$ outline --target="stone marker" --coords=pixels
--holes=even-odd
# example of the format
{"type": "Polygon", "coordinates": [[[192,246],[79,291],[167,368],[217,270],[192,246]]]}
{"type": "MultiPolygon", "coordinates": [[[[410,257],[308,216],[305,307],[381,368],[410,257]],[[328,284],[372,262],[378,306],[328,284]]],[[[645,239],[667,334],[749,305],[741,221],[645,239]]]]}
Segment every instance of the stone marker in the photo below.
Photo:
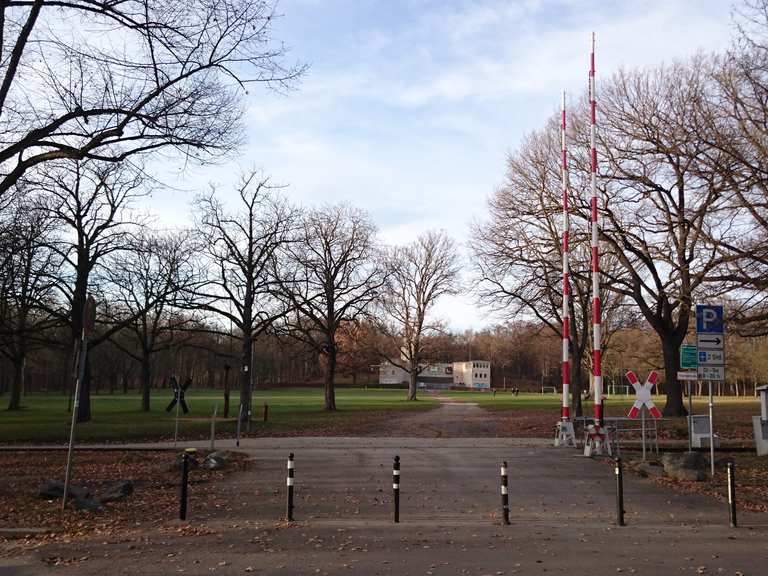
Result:
{"type": "Polygon", "coordinates": [[[663,454],[662,459],[665,473],[669,476],[678,480],[691,481],[703,481],[707,478],[706,471],[709,467],[709,461],[703,454],[696,452],[686,452],[684,453],[667,453],[663,454]]]}
{"type": "Polygon", "coordinates": [[[98,498],[101,503],[104,503],[123,500],[132,494],[134,490],[134,486],[133,482],[129,480],[115,482],[104,489],[98,498]]]}
{"type": "MultiPolygon", "coordinates": [[[[40,487],[37,494],[38,498],[49,500],[54,500],[62,497],[64,493],[64,483],[60,481],[52,480],[43,483],[40,487]]],[[[70,485],[68,491],[70,497],[85,499],[90,496],[90,492],[85,487],[70,485]]]]}

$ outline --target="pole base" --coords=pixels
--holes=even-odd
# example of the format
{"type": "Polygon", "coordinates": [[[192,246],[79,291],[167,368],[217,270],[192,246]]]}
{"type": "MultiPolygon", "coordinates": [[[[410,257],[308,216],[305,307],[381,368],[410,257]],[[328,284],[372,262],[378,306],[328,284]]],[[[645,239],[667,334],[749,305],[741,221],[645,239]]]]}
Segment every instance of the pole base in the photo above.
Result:
{"type": "Polygon", "coordinates": [[[584,449],[584,456],[589,457],[596,455],[612,455],[611,445],[608,436],[607,430],[598,424],[592,424],[587,427],[584,449]]]}
{"type": "Polygon", "coordinates": [[[569,420],[562,419],[557,422],[554,443],[554,447],[577,447],[573,423],[569,420]]]}

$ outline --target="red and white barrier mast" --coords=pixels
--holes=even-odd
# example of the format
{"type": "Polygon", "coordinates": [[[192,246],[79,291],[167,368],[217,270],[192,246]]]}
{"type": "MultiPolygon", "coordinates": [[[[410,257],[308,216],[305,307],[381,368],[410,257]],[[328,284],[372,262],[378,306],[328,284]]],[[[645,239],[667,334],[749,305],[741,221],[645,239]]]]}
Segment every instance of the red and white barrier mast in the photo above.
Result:
{"type": "Polygon", "coordinates": [[[569,186],[568,175],[566,132],[566,115],[565,92],[563,90],[561,109],[561,179],[563,223],[562,242],[562,409],[561,416],[563,420],[570,420],[569,388],[570,382],[570,315],[569,305],[570,291],[569,268],[569,238],[570,224],[568,198],[568,190],[569,186]]]}
{"type": "Polygon", "coordinates": [[[566,129],[566,104],[565,91],[563,91],[561,105],[561,123],[560,127],[561,139],[561,179],[563,223],[562,244],[562,395],[561,418],[558,423],[555,446],[576,446],[574,430],[570,417],[570,312],[569,241],[570,223],[568,198],[569,192],[569,186],[566,129]]]}
{"type": "Polygon", "coordinates": [[[610,447],[603,426],[603,415],[602,406],[603,394],[602,371],[602,341],[600,285],[598,203],[597,180],[596,121],[595,60],[595,32],[591,37],[591,44],[589,78],[590,138],[590,177],[591,199],[590,207],[591,241],[592,314],[593,350],[592,367],[594,390],[594,426],[589,435],[588,444],[585,448],[585,454],[595,451],[599,454],[606,452],[610,454],[610,447]]]}

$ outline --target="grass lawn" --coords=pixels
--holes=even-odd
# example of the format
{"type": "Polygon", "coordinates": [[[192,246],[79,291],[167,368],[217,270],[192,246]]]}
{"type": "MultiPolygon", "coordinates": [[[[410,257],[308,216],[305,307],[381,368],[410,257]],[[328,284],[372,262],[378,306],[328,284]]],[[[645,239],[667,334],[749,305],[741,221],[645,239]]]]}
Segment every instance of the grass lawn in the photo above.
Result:
{"type": "MultiPolygon", "coordinates": [[[[525,412],[529,414],[552,415],[551,420],[555,422],[562,397],[558,394],[522,393],[515,397],[511,392],[498,391],[495,398],[492,393],[469,391],[444,391],[442,395],[458,401],[474,402],[487,409],[504,413],[525,412]]],[[[751,397],[720,397],[714,396],[714,412],[715,432],[724,440],[752,440],[753,434],[751,417],[760,413],[759,399],[751,397]]],[[[626,416],[634,401],[634,396],[611,396],[606,401],[606,417],[626,416]]],[[[662,437],[672,439],[687,439],[687,418],[676,418],[664,421],[662,437]]],[[[708,415],[708,396],[694,396],[694,414],[708,415]]],[[[593,405],[591,401],[583,402],[584,415],[590,417],[593,413],[593,405]]],[[[652,397],[653,402],[662,410],[667,398],[662,395],[652,397]]],[[[687,409],[687,397],[684,401],[687,409]]]]}
{"type": "MultiPolygon", "coordinates": [[[[560,405],[562,396],[558,394],[521,393],[516,396],[510,392],[498,391],[495,397],[489,392],[449,390],[451,391],[441,391],[441,395],[457,400],[476,403],[486,408],[503,410],[508,409],[557,409],[560,405]]],[[[759,414],[759,402],[757,398],[747,397],[719,397],[715,396],[714,401],[716,410],[737,411],[748,410],[752,413],[759,414]]],[[[611,415],[625,414],[634,402],[634,396],[611,396],[606,399],[606,411],[611,415]]],[[[694,396],[694,413],[703,414],[707,413],[708,397],[704,396],[694,396]]],[[[652,397],[653,402],[662,410],[666,400],[663,394],[652,397]]],[[[585,414],[592,414],[592,400],[583,403],[585,414]]],[[[687,397],[684,401],[687,408],[687,397]]]]}
{"type": "MultiPolygon", "coordinates": [[[[255,391],[251,434],[260,436],[302,434],[335,435],[353,426],[375,426],[394,411],[431,409],[438,403],[422,394],[419,402],[406,402],[406,390],[354,389],[345,388],[336,390],[337,413],[328,413],[323,410],[324,397],[322,388],[288,388],[255,391]],[[269,407],[269,422],[262,422],[262,407],[265,402],[269,407]]],[[[173,438],[175,413],[166,413],[165,408],[173,396],[169,390],[152,391],[151,413],[140,412],[140,394],[92,395],[92,421],[77,426],[77,441],[99,441],[118,442],[132,440],[156,440],[173,438]]],[[[23,409],[15,413],[0,409],[0,443],[35,442],[67,443],[71,414],[67,412],[67,401],[64,395],[28,395],[23,400],[23,409]]],[[[187,438],[201,438],[210,434],[210,418],[217,403],[219,418],[223,413],[223,392],[219,390],[192,389],[186,394],[191,413],[180,418],[180,435],[187,438]]],[[[236,424],[234,417],[238,408],[238,394],[231,394],[230,419],[217,421],[217,436],[234,435],[236,424]]]]}

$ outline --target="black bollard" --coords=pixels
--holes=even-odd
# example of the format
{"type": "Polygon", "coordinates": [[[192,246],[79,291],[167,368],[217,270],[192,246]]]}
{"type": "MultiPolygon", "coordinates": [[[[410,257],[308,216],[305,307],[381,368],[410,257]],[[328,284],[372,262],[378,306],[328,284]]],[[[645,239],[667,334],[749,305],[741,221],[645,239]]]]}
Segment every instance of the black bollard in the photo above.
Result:
{"type": "Polygon", "coordinates": [[[294,454],[290,452],[287,463],[287,491],[286,514],[286,519],[289,521],[293,521],[294,498],[294,454]]]}
{"type": "Polygon", "coordinates": [[[730,526],[736,529],[737,525],[736,504],[735,466],[733,462],[727,462],[727,479],[728,491],[729,513],[730,526]]]}
{"type": "Polygon", "coordinates": [[[186,520],[187,516],[188,487],[189,467],[189,457],[197,451],[195,449],[187,448],[182,455],[182,472],[180,496],[180,501],[179,516],[180,520],[186,520]]]}
{"type": "Polygon", "coordinates": [[[503,460],[501,467],[501,494],[502,500],[503,522],[506,526],[510,524],[509,517],[509,507],[508,484],[507,462],[503,460]]]}
{"type": "Polygon", "coordinates": [[[616,522],[618,526],[625,526],[624,518],[623,495],[623,474],[622,461],[620,457],[616,457],[615,462],[616,490],[616,512],[617,518],[616,522]]]}
{"type": "Polygon", "coordinates": [[[393,483],[394,505],[394,522],[399,524],[400,486],[400,457],[396,455],[394,458],[393,469],[393,483]]]}
{"type": "Polygon", "coordinates": [[[269,408],[267,403],[265,402],[263,405],[263,422],[267,422],[268,420],[268,410],[269,408]]]}

